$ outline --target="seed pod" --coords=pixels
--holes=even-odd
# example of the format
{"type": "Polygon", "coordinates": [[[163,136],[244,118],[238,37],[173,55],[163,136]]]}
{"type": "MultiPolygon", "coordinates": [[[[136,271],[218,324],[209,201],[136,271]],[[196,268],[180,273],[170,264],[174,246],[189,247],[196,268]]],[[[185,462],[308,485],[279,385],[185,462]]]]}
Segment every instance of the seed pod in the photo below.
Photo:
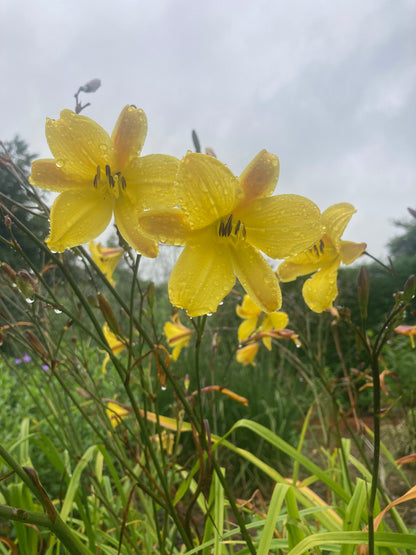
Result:
{"type": "Polygon", "coordinates": [[[99,307],[105,319],[111,330],[115,335],[120,336],[122,335],[122,331],[110,304],[109,302],[103,294],[99,292],[97,296],[99,307]]]}

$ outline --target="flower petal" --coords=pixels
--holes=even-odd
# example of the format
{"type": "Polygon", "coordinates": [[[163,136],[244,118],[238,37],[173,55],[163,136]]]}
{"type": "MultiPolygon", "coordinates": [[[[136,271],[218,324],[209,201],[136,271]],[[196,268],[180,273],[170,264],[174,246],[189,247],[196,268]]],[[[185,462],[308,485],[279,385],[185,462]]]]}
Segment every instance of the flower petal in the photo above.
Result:
{"type": "Polygon", "coordinates": [[[230,214],[234,207],[243,197],[243,192],[237,179],[226,166],[212,156],[196,153],[188,153],[180,162],[177,180],[177,202],[184,212],[192,229],[199,229],[207,226],[220,218],[230,214]]]}
{"type": "Polygon", "coordinates": [[[243,341],[247,339],[252,335],[256,328],[257,322],[257,318],[250,318],[241,323],[238,329],[238,337],[239,341],[243,341]]]}
{"type": "Polygon", "coordinates": [[[254,359],[258,351],[260,344],[256,342],[245,346],[237,350],[236,355],[236,360],[244,365],[253,364],[255,367],[254,359]]]}
{"type": "Polygon", "coordinates": [[[113,171],[117,171],[116,164],[116,153],[110,138],[106,131],[94,121],[88,117],[76,114],[70,110],[63,110],[60,115],[60,119],[56,120],[48,119],[46,123],[46,136],[48,144],[57,164],[69,178],[79,181],[88,181],[92,184],[99,164],[104,167],[107,163],[113,171]]]}
{"type": "Polygon", "coordinates": [[[302,275],[306,275],[316,271],[323,267],[334,264],[335,260],[339,260],[339,254],[329,237],[325,234],[319,242],[305,252],[287,259],[278,267],[277,272],[280,279],[284,282],[291,281],[302,275]]]}
{"type": "Polygon", "coordinates": [[[356,211],[353,205],[346,203],[340,203],[331,206],[322,213],[322,222],[325,226],[327,235],[331,238],[334,243],[337,243],[342,236],[346,227],[348,224],[352,216],[356,211]]]}
{"type": "Polygon", "coordinates": [[[183,212],[178,209],[171,209],[160,211],[154,210],[146,212],[142,212],[139,216],[139,224],[145,232],[157,238],[159,242],[177,246],[183,246],[190,237],[192,232],[183,212]]]}
{"type": "Polygon", "coordinates": [[[363,254],[367,247],[366,243],[358,243],[347,241],[340,241],[340,254],[342,262],[347,265],[350,264],[363,254]]]}
{"type": "Polygon", "coordinates": [[[105,197],[98,195],[94,189],[84,191],[80,190],[63,192],[56,198],[52,207],[50,216],[51,228],[50,235],[46,241],[50,249],[57,252],[63,252],[65,249],[81,245],[90,241],[100,235],[106,228],[111,220],[113,205],[112,197],[105,197]]]}
{"type": "Polygon", "coordinates": [[[248,242],[272,258],[280,259],[297,254],[309,248],[321,238],[324,232],[321,222],[320,212],[317,206],[305,197],[290,194],[258,199],[236,211],[236,216],[244,223],[248,242]]]}
{"type": "Polygon", "coordinates": [[[130,201],[127,195],[121,194],[115,203],[114,211],[115,221],[119,231],[123,237],[131,247],[144,256],[151,258],[157,257],[159,250],[158,245],[158,241],[145,232],[139,225],[139,212],[135,206],[130,201]]]}
{"type": "Polygon", "coordinates": [[[198,233],[193,241],[188,243],[178,260],[171,274],[169,282],[169,294],[172,305],[185,309],[191,317],[215,312],[219,304],[232,288],[235,282],[231,260],[227,248],[219,248],[211,229],[198,233]]]}
{"type": "Polygon", "coordinates": [[[79,180],[75,181],[63,172],[61,168],[57,167],[55,159],[40,159],[32,162],[31,173],[29,180],[32,185],[47,190],[57,192],[61,192],[73,189],[78,189],[83,188],[90,183],[90,181],[84,182],[79,180]]]}
{"type": "Polygon", "coordinates": [[[283,312],[272,312],[267,314],[260,329],[262,331],[268,331],[272,329],[278,330],[286,327],[289,321],[288,315],[283,312]]]}
{"type": "Polygon", "coordinates": [[[118,155],[118,170],[123,171],[132,159],[140,155],[147,133],[147,119],[143,110],[127,104],[120,114],[112,133],[111,138],[118,155]]]}
{"type": "Polygon", "coordinates": [[[123,174],[126,180],[126,193],[129,197],[132,203],[144,209],[155,209],[172,208],[177,205],[174,183],[179,165],[179,161],[172,156],[155,154],[142,157],[136,157],[128,166],[123,174]]]}
{"type": "Polygon", "coordinates": [[[249,295],[245,295],[242,304],[236,307],[236,311],[238,315],[242,318],[253,318],[257,319],[260,315],[262,311],[255,303],[250,297],[249,295]]]}
{"type": "Polygon", "coordinates": [[[246,242],[239,241],[235,247],[230,247],[230,251],[234,270],[242,286],[255,303],[265,312],[271,312],[280,308],[282,303],[281,293],[278,281],[275,274],[269,265],[260,253],[253,247],[246,242]]]}
{"type": "Polygon", "coordinates": [[[264,150],[262,150],[250,163],[239,178],[240,184],[245,193],[245,198],[244,203],[260,197],[266,197],[272,195],[277,183],[280,169],[278,157],[264,150]]]}
{"type": "Polygon", "coordinates": [[[302,292],[305,301],[311,310],[319,313],[332,307],[332,305],[338,294],[337,283],[337,272],[339,265],[339,261],[335,262],[335,263],[320,270],[310,278],[305,281],[302,292]]]}

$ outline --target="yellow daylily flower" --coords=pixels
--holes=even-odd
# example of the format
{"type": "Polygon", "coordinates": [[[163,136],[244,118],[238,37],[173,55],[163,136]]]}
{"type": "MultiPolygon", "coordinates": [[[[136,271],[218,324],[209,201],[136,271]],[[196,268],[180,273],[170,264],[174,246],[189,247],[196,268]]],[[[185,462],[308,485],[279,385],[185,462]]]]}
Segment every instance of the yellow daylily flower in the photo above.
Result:
{"type": "Polygon", "coordinates": [[[414,336],[416,336],[416,325],[413,326],[409,325],[400,325],[394,329],[395,332],[402,335],[408,336],[410,339],[412,348],[415,348],[415,345],[414,336]]]}
{"type": "Polygon", "coordinates": [[[251,364],[255,367],[254,359],[257,353],[261,343],[254,342],[238,349],[236,353],[236,357],[237,361],[241,363],[245,366],[251,364]]]}
{"type": "Polygon", "coordinates": [[[172,272],[169,283],[169,293],[172,304],[186,310],[191,317],[214,312],[222,300],[231,290],[237,277],[247,293],[264,312],[272,312],[281,307],[281,293],[277,277],[260,252],[274,258],[283,258],[302,252],[318,241],[323,232],[319,210],[309,199],[296,195],[271,196],[275,188],[279,173],[279,162],[278,157],[263,150],[253,160],[240,177],[236,178],[227,167],[213,157],[197,153],[188,153],[180,163],[175,186],[179,209],[148,211],[139,216],[140,225],[150,234],[158,237],[162,243],[186,246],[172,272]]]}
{"type": "Polygon", "coordinates": [[[318,242],[306,252],[288,258],[279,266],[277,272],[282,282],[292,281],[300,276],[315,272],[313,276],[304,282],[303,289],[303,297],[310,309],[318,313],[331,308],[334,301],[338,294],[337,283],[337,272],[341,263],[348,265],[357,259],[366,249],[366,243],[357,243],[341,240],[342,235],[352,216],[356,211],[350,203],[340,203],[329,207],[322,215],[322,222],[327,230],[318,242]]]}
{"type": "MultiPolygon", "coordinates": [[[[114,355],[118,355],[120,353],[126,348],[126,344],[120,341],[120,340],[115,334],[111,332],[109,327],[106,322],[103,327],[103,333],[109,346],[112,351],[114,355]]],[[[107,352],[104,360],[102,368],[102,372],[106,374],[106,366],[110,360],[110,356],[107,352]]]]}
{"type": "Polygon", "coordinates": [[[106,413],[111,422],[112,426],[115,427],[120,424],[123,419],[130,414],[131,410],[129,410],[116,402],[108,401],[107,406],[106,413]]]}
{"type": "Polygon", "coordinates": [[[101,243],[96,243],[92,240],[89,244],[89,249],[92,255],[92,259],[101,271],[105,275],[112,285],[115,281],[112,279],[112,275],[123,253],[123,249],[120,247],[113,247],[105,248],[101,246],[101,243]]]}
{"type": "Polygon", "coordinates": [[[156,209],[177,206],[173,185],[177,169],[178,160],[172,156],[158,155],[139,157],[147,132],[147,120],[144,111],[128,105],[122,110],[111,136],[91,118],[63,109],[58,120],[46,119],[46,138],[54,159],[42,159],[33,162],[30,182],[37,187],[60,193],[53,203],[50,216],[51,231],[46,241],[51,250],[59,252],[86,243],[100,235],[107,228],[114,212],[115,222],[122,236],[136,250],[147,257],[156,257],[158,253],[158,243],[138,226],[138,213],[145,209],[156,209]]]}
{"type": "MultiPolygon", "coordinates": [[[[248,295],[245,294],[242,305],[235,308],[238,315],[246,321],[241,323],[238,329],[238,338],[240,342],[246,340],[251,336],[256,333],[262,334],[271,330],[280,330],[286,327],[289,320],[287,314],[283,312],[273,312],[266,314],[256,305],[248,295]]],[[[262,336],[262,340],[267,349],[271,351],[271,336],[266,334],[262,336]]]]}
{"type": "Polygon", "coordinates": [[[181,323],[178,314],[174,314],[171,318],[172,322],[166,322],[164,326],[164,332],[166,336],[168,342],[168,346],[173,348],[172,356],[173,360],[177,360],[179,356],[181,349],[188,346],[191,338],[194,333],[194,330],[189,329],[181,323]]]}

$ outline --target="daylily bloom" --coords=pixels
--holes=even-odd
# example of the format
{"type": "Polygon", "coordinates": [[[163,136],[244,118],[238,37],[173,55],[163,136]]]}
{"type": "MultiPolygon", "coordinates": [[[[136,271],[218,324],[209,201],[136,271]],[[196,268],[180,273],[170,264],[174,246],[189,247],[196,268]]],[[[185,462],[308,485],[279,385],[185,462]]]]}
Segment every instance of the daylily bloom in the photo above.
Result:
{"type": "Polygon", "coordinates": [[[101,246],[101,243],[96,243],[92,240],[89,244],[89,249],[92,255],[92,259],[101,271],[105,275],[112,285],[115,281],[112,279],[112,275],[123,253],[123,249],[120,247],[113,247],[105,248],[101,246]]]}
{"type": "Polygon", "coordinates": [[[115,402],[107,402],[107,407],[106,411],[107,415],[110,420],[113,427],[116,427],[125,417],[129,415],[131,411],[126,408],[115,402]]]}
{"type": "MultiPolygon", "coordinates": [[[[103,332],[107,342],[114,355],[118,355],[120,353],[126,348],[126,344],[122,342],[115,334],[111,332],[109,327],[106,322],[103,327],[103,332]]],[[[102,368],[102,372],[106,374],[106,368],[107,364],[110,360],[110,356],[107,352],[104,360],[102,368]]]]}
{"type": "Polygon", "coordinates": [[[236,353],[236,357],[237,361],[241,363],[245,366],[252,363],[255,367],[254,359],[257,353],[261,343],[253,342],[238,349],[236,353]]]}
{"type": "Polygon", "coordinates": [[[174,314],[171,318],[172,322],[166,322],[164,326],[164,332],[166,336],[168,342],[168,346],[173,348],[172,356],[173,360],[177,360],[179,356],[181,349],[188,346],[191,338],[194,333],[194,330],[189,329],[181,323],[178,314],[174,314]]]}
{"type": "Polygon", "coordinates": [[[272,312],[281,307],[281,293],[277,277],[260,252],[274,258],[283,258],[302,252],[317,242],[323,233],[319,211],[315,204],[303,197],[295,195],[271,196],[275,188],[279,173],[278,157],[263,150],[254,158],[238,180],[227,167],[213,157],[197,153],[189,153],[181,160],[175,185],[179,208],[141,213],[139,220],[142,228],[165,244],[186,245],[172,272],[169,283],[169,293],[172,304],[185,309],[191,317],[214,312],[221,301],[231,290],[237,277],[246,291],[264,312],[272,312]]]}
{"type": "Polygon", "coordinates": [[[158,253],[158,243],[138,226],[138,213],[145,209],[156,209],[177,206],[173,185],[178,162],[174,157],[162,155],[139,157],[147,132],[147,120],[143,111],[132,106],[126,106],[121,113],[111,136],[92,119],[63,109],[58,120],[46,119],[46,138],[54,158],[33,161],[30,182],[37,187],[60,193],[52,206],[50,218],[51,230],[46,242],[53,251],[62,252],[66,249],[86,243],[100,235],[109,225],[114,211],[115,222],[122,236],[132,247],[145,256],[156,257],[158,253]]]}
{"type": "MultiPolygon", "coordinates": [[[[289,320],[287,314],[283,312],[272,312],[265,314],[252,300],[248,295],[245,295],[241,306],[236,306],[236,311],[238,315],[246,321],[241,323],[238,329],[238,338],[240,342],[246,340],[255,333],[260,333],[267,332],[271,330],[281,330],[287,325],[289,320]]],[[[267,349],[271,351],[271,336],[266,334],[262,336],[262,340],[267,349]]]]}
{"type": "Polygon", "coordinates": [[[277,271],[278,275],[283,282],[291,281],[300,276],[316,272],[312,277],[305,281],[303,288],[303,297],[310,309],[318,313],[331,308],[334,301],[338,294],[337,283],[337,272],[341,263],[348,265],[357,259],[366,250],[366,243],[357,243],[341,240],[342,235],[352,216],[356,211],[352,205],[347,203],[339,203],[328,208],[322,215],[322,222],[327,230],[320,240],[307,251],[287,259],[279,266],[277,271]]]}
{"type": "Polygon", "coordinates": [[[415,348],[415,345],[414,336],[416,336],[416,325],[413,326],[409,325],[400,325],[394,329],[395,332],[399,334],[404,335],[409,337],[411,342],[412,348],[415,348]]]}

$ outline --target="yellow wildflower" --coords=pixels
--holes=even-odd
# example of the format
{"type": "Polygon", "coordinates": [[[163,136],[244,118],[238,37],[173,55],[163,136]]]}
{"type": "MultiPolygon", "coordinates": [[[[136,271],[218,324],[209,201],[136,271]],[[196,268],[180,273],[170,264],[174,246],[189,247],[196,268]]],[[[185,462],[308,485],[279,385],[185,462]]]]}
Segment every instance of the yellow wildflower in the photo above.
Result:
{"type": "Polygon", "coordinates": [[[111,284],[114,284],[114,280],[112,279],[112,275],[123,253],[123,249],[119,247],[107,248],[101,247],[101,243],[96,243],[92,240],[89,244],[89,249],[91,253],[92,259],[101,271],[107,278],[111,284]]]}
{"type": "Polygon", "coordinates": [[[279,267],[277,271],[278,275],[283,282],[291,281],[300,276],[315,272],[313,276],[304,282],[303,289],[303,297],[310,309],[318,313],[331,308],[334,301],[338,294],[337,283],[337,272],[341,263],[350,264],[363,254],[366,248],[366,244],[340,240],[342,235],[352,216],[356,211],[352,205],[347,203],[342,203],[331,206],[322,213],[322,221],[327,231],[316,244],[306,252],[286,259],[279,267]]]}
{"type": "MultiPolygon", "coordinates": [[[[255,333],[263,333],[272,330],[281,330],[288,324],[288,317],[286,313],[282,312],[273,312],[266,314],[256,305],[248,295],[245,295],[241,306],[237,306],[236,311],[238,315],[246,321],[241,323],[238,329],[238,338],[240,342],[246,340],[255,333]]],[[[262,340],[267,349],[271,351],[271,336],[266,334],[262,336],[262,340]]]]}
{"type": "MultiPolygon", "coordinates": [[[[114,355],[118,355],[120,353],[126,348],[126,344],[122,342],[115,334],[111,332],[107,323],[105,323],[103,327],[103,332],[107,342],[114,355]]],[[[106,374],[106,368],[107,364],[110,360],[110,356],[107,352],[104,360],[102,368],[102,372],[106,374]]]]}
{"type": "Polygon", "coordinates": [[[277,277],[260,252],[274,258],[284,258],[301,252],[317,242],[323,233],[318,207],[308,199],[295,195],[271,196],[275,188],[279,173],[278,157],[263,150],[254,158],[238,180],[226,166],[213,157],[197,153],[188,153],[180,163],[175,186],[179,209],[150,211],[141,214],[139,220],[143,228],[165,244],[186,245],[172,272],[169,283],[169,293],[172,304],[185,309],[191,317],[214,312],[221,301],[231,290],[237,277],[248,294],[263,311],[272,312],[281,307],[281,293],[277,277]]]}
{"type": "Polygon", "coordinates": [[[241,363],[245,366],[252,363],[255,367],[254,359],[259,349],[260,343],[254,342],[238,349],[236,353],[236,357],[237,361],[241,363]]]}
{"type": "Polygon", "coordinates": [[[416,325],[413,326],[409,325],[400,325],[394,329],[395,332],[402,335],[408,336],[410,339],[412,348],[415,348],[415,345],[414,336],[416,336],[416,325]]]}
{"type": "Polygon", "coordinates": [[[132,411],[115,402],[110,401],[107,404],[106,414],[110,420],[113,427],[115,427],[132,411]]]}
{"type": "Polygon", "coordinates": [[[30,182],[37,187],[60,193],[53,204],[50,217],[51,229],[47,244],[53,251],[62,252],[66,249],[86,243],[100,235],[109,225],[114,211],[115,222],[122,236],[132,247],[145,256],[156,257],[158,253],[158,243],[138,226],[138,215],[140,211],[151,208],[155,209],[177,206],[173,185],[178,162],[174,157],[161,155],[139,157],[147,132],[147,120],[143,111],[132,106],[126,106],[121,113],[111,136],[92,119],[68,110],[63,110],[58,120],[46,119],[46,138],[54,158],[33,161],[30,182]]]}
{"type": "Polygon", "coordinates": [[[194,333],[194,330],[189,329],[181,323],[178,314],[174,314],[171,318],[172,322],[166,322],[164,326],[164,332],[166,336],[168,343],[169,347],[173,348],[172,356],[173,360],[177,360],[179,356],[181,349],[188,346],[191,338],[194,333]]]}

